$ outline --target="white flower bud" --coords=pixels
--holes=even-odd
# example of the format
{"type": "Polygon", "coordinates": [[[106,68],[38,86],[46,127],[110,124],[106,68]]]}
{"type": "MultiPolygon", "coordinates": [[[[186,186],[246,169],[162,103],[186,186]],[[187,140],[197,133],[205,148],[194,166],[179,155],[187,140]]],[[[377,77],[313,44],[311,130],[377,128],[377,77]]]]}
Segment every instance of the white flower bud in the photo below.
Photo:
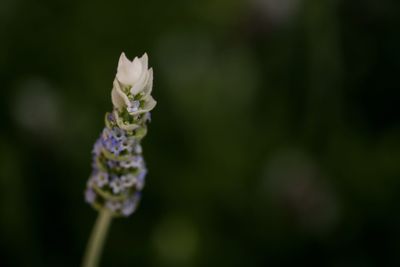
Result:
{"type": "Polygon", "coordinates": [[[122,53],[120,57],[118,66],[117,79],[123,84],[132,86],[134,85],[147,74],[147,69],[148,59],[147,54],[143,54],[142,58],[135,57],[133,61],[130,61],[125,55],[125,53],[122,53]]]}
{"type": "Polygon", "coordinates": [[[117,70],[116,79],[114,80],[112,92],[112,101],[115,108],[121,112],[126,110],[129,114],[133,116],[150,111],[155,107],[156,101],[152,98],[151,94],[153,82],[153,70],[148,68],[148,58],[146,53],[140,58],[136,58],[132,61],[126,58],[125,54],[122,52],[117,70]]]}
{"type": "Polygon", "coordinates": [[[148,57],[146,53],[140,58],[136,57],[133,61],[128,60],[123,52],[120,57],[116,77],[118,81],[122,84],[126,86],[131,86],[130,92],[133,96],[143,91],[149,82],[149,78],[153,79],[152,78],[152,74],[150,77],[150,71],[148,68],[148,57]]]}

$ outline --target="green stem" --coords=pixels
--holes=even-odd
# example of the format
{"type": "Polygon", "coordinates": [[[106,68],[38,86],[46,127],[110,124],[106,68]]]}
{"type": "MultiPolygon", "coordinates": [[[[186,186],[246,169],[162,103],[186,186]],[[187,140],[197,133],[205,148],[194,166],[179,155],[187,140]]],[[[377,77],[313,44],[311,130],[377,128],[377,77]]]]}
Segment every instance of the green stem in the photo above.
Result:
{"type": "Polygon", "coordinates": [[[86,249],[85,256],[83,262],[82,267],[97,267],[99,262],[104,242],[107,235],[108,229],[112,219],[112,214],[108,209],[104,208],[99,213],[97,220],[93,229],[86,249]]]}

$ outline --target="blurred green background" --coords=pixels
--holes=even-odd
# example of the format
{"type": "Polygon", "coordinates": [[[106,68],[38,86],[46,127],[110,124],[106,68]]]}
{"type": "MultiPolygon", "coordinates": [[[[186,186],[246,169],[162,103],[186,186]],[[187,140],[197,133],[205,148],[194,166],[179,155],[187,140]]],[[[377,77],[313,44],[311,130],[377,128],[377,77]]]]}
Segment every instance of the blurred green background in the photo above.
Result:
{"type": "Polygon", "coordinates": [[[155,74],[154,97],[158,102],[143,148],[149,172],[141,206],[131,218],[114,220],[102,259],[102,266],[172,267],[219,266],[400,266],[400,129],[399,124],[400,2],[396,0],[301,0],[109,1],[80,0],[56,1],[1,0],[0,8],[0,266],[78,266],[97,213],[83,201],[83,193],[91,168],[91,149],[103,126],[103,114],[112,108],[110,94],[119,56],[122,50],[131,58],[147,52],[155,74]]]}

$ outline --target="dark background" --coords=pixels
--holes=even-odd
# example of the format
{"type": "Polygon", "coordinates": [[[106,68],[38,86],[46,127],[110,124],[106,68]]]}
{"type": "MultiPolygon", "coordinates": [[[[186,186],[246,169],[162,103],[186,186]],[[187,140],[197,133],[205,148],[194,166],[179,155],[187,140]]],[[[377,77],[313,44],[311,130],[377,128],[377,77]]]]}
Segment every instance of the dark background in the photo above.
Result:
{"type": "Polygon", "coordinates": [[[396,0],[293,0],[119,1],[72,0],[56,1],[0,0],[0,266],[78,266],[97,213],[82,200],[85,184],[91,170],[91,149],[103,126],[104,113],[112,109],[110,94],[119,56],[123,50],[131,59],[147,52],[155,74],[153,95],[158,102],[148,134],[143,144],[149,172],[141,206],[132,217],[113,221],[102,260],[102,266],[156,266],[160,267],[225,266],[400,266],[400,129],[399,124],[400,2],[396,0]]]}

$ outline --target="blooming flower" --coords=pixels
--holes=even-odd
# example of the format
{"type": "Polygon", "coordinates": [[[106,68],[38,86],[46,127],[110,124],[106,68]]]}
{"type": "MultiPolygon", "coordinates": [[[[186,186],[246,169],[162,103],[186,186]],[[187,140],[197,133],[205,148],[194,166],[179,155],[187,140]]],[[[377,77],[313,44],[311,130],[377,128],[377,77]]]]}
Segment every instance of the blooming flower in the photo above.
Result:
{"type": "Polygon", "coordinates": [[[90,188],[86,188],[88,189],[85,192],[85,200],[89,203],[93,203],[96,197],[96,195],[94,191],[90,188]]]}
{"type": "Polygon", "coordinates": [[[153,76],[153,70],[148,68],[148,58],[146,54],[131,61],[122,52],[118,65],[116,76],[114,80],[111,96],[113,105],[113,111],[106,114],[105,121],[106,126],[95,144],[92,152],[93,158],[93,172],[87,184],[87,188],[85,192],[85,200],[96,209],[107,209],[117,216],[127,216],[134,212],[140,199],[140,192],[143,188],[147,171],[143,157],[140,142],[147,132],[147,124],[150,120],[150,111],[155,107],[156,102],[151,96],[153,76]]]}
{"type": "Polygon", "coordinates": [[[108,173],[104,172],[100,172],[96,174],[95,173],[94,180],[96,183],[98,187],[102,187],[107,184],[108,184],[109,180],[108,177],[108,173]]]}

